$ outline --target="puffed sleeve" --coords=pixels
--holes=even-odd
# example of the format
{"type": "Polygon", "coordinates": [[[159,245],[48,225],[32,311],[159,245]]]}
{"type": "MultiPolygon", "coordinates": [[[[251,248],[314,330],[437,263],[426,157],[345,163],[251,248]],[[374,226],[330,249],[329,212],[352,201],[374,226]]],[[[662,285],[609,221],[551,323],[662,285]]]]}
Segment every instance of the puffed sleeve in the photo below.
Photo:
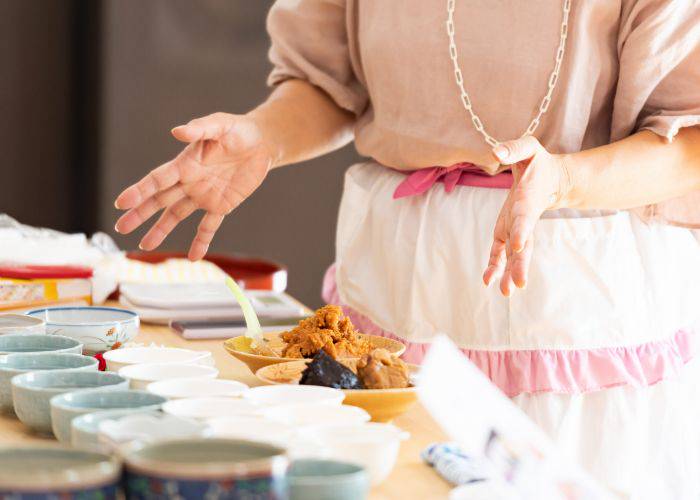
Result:
{"type": "Polygon", "coordinates": [[[700,124],[700,2],[692,0],[626,0],[623,5],[618,46],[620,72],[615,98],[611,134],[612,140],[619,140],[638,130],[650,130],[671,142],[681,128],[700,124]]]}
{"type": "MultiPolygon", "coordinates": [[[[649,130],[671,142],[682,127],[700,126],[700,2],[693,0],[624,0],[618,47],[620,72],[615,96],[611,135],[611,140],[619,140],[639,130],[649,130]]],[[[634,210],[645,220],[700,229],[700,191],[683,197],[634,210]]]]}
{"type": "Polygon", "coordinates": [[[366,107],[368,99],[366,90],[357,78],[351,62],[349,43],[346,0],[277,0],[268,14],[267,27],[271,40],[269,55],[273,68],[268,79],[268,84],[273,86],[292,78],[305,80],[325,91],[338,106],[359,116],[366,107]]]}

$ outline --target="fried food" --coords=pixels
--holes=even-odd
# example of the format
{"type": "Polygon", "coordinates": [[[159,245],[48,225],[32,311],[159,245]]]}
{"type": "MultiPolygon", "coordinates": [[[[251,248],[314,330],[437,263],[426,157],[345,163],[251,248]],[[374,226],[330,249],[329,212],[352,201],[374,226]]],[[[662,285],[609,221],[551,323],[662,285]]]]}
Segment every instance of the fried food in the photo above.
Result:
{"type": "Polygon", "coordinates": [[[330,357],[324,350],[320,350],[303,371],[299,384],[304,385],[317,385],[341,389],[362,389],[363,387],[356,374],[349,368],[330,357]]]}
{"type": "Polygon", "coordinates": [[[363,356],[357,363],[357,375],[363,385],[366,389],[377,389],[404,388],[409,386],[410,382],[408,366],[403,361],[386,350],[378,348],[363,356]]]}
{"type": "Polygon", "coordinates": [[[314,315],[301,321],[297,327],[280,335],[286,345],[282,353],[283,357],[294,358],[310,358],[316,355],[321,349],[333,358],[358,357],[369,352],[372,348],[370,342],[356,331],[349,318],[344,315],[341,308],[335,305],[327,305],[317,310],[314,315]]]}

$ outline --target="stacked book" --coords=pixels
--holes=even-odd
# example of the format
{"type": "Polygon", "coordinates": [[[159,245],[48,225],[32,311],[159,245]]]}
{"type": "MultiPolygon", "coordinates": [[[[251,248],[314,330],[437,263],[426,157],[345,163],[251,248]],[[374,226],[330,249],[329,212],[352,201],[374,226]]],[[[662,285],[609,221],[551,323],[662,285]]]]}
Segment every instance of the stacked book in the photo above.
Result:
{"type": "Polygon", "coordinates": [[[0,265],[0,312],[20,312],[39,307],[57,305],[90,305],[92,301],[92,269],[87,267],[69,266],[13,265],[0,265]]]}
{"type": "MultiPolygon", "coordinates": [[[[226,338],[245,333],[245,323],[242,311],[224,283],[160,283],[156,284],[128,283],[120,285],[120,304],[138,313],[142,321],[159,324],[168,324],[185,338],[226,338]]],[[[277,331],[289,329],[310,313],[305,307],[285,293],[257,290],[251,290],[246,293],[258,316],[264,331],[277,331]]]]}

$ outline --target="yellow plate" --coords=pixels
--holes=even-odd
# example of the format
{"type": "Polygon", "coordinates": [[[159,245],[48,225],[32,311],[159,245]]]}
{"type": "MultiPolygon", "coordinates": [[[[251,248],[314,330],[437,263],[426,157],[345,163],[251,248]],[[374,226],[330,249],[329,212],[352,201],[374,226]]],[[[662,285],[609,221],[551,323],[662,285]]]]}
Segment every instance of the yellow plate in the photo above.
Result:
{"type": "MultiPolygon", "coordinates": [[[[250,345],[251,339],[245,336],[238,336],[229,339],[224,342],[224,346],[228,353],[245,363],[253,373],[263,367],[270,365],[293,361],[301,361],[297,358],[290,358],[266,356],[253,353],[250,345]]],[[[363,337],[366,337],[375,348],[384,348],[394,355],[399,356],[404,352],[406,348],[404,344],[399,341],[379,336],[366,335],[362,334],[363,337]]],[[[268,346],[274,351],[281,354],[285,346],[284,342],[280,337],[280,332],[276,333],[267,333],[263,334],[268,346]]]]}
{"type": "MultiPolygon", "coordinates": [[[[369,413],[374,422],[388,422],[407,411],[417,400],[416,387],[394,389],[370,389],[342,390],[345,394],[344,404],[360,407],[369,413]]],[[[269,365],[258,369],[254,375],[265,384],[297,384],[306,365],[311,360],[298,360],[294,361],[269,365]]],[[[349,359],[341,361],[347,366],[352,368],[356,360],[349,359]]],[[[417,372],[419,368],[415,365],[408,365],[412,374],[417,372]]]]}

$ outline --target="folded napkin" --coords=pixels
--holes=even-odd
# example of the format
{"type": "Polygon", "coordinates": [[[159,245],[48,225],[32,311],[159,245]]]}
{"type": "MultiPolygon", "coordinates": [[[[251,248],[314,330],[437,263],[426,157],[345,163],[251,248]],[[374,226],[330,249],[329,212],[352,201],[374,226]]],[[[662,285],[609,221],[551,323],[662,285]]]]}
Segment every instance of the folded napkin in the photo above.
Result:
{"type": "Polygon", "coordinates": [[[460,485],[484,481],[493,478],[493,472],[489,463],[486,459],[467,454],[458,444],[452,443],[435,443],[425,448],[421,454],[421,458],[430,465],[446,480],[455,485],[460,485]]]}

